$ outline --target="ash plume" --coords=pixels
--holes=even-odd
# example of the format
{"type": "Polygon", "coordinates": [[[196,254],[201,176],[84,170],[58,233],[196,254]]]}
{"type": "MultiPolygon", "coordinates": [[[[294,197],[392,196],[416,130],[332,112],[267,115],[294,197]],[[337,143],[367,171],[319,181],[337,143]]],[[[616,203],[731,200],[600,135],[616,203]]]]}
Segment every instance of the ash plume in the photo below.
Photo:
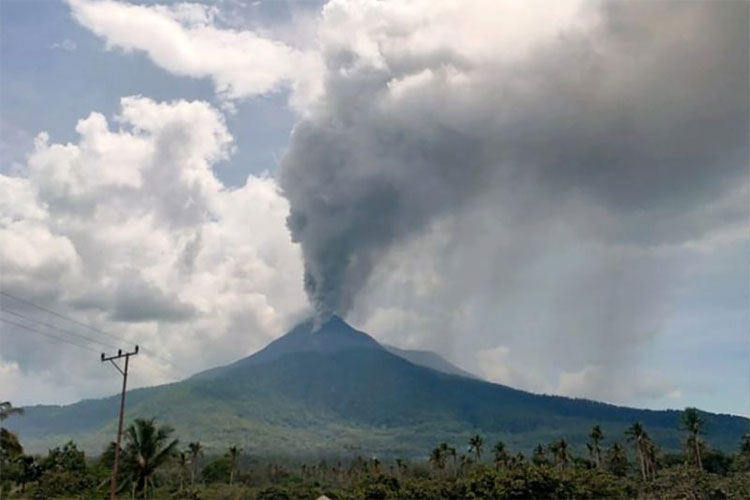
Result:
{"type": "MultiPolygon", "coordinates": [[[[608,215],[607,227],[597,228],[597,238],[645,246],[691,238],[706,228],[680,215],[721,196],[746,173],[748,152],[748,2],[592,4],[554,30],[530,34],[518,52],[496,39],[465,41],[389,8],[387,2],[373,6],[367,15],[357,16],[357,5],[333,2],[324,9],[320,40],[325,67],[323,95],[305,119],[296,126],[278,180],[290,204],[288,224],[293,240],[300,243],[305,261],[305,289],[319,316],[347,315],[378,262],[393,246],[421,232],[440,217],[460,212],[478,200],[498,210],[514,213],[500,198],[522,185],[528,197],[551,207],[571,199],[608,215]],[[356,31],[360,43],[346,43],[356,31]]],[[[465,5],[458,14],[438,11],[430,22],[450,24],[451,14],[478,19],[493,15],[485,9],[465,5]]]]}

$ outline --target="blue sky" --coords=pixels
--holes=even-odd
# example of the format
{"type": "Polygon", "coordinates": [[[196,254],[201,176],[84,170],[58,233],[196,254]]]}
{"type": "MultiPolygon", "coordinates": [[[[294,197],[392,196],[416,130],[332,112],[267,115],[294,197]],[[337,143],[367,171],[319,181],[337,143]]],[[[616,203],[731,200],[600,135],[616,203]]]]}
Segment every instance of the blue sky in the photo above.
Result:
{"type": "MultiPolygon", "coordinates": [[[[39,1],[3,0],[0,10],[0,179],[6,203],[0,205],[2,289],[57,309],[130,341],[172,352],[167,367],[148,359],[135,384],[145,385],[181,377],[180,366],[211,367],[254,351],[318,308],[334,309],[380,340],[402,347],[434,350],[464,368],[494,381],[526,389],[656,408],[692,406],[750,416],[749,274],[747,264],[747,57],[726,40],[748,39],[747,27],[727,24],[746,4],[629,6],[561,2],[554,10],[481,3],[465,9],[447,2],[426,22],[418,4],[347,2],[245,2],[225,0],[193,8],[150,2],[39,1]],[[682,24],[700,27],[702,39],[677,45],[682,24]],[[303,288],[303,275],[334,291],[326,296],[303,288]],[[286,219],[290,211],[306,222],[289,233],[286,219]],[[653,35],[632,39],[629,30],[653,35]],[[49,137],[33,145],[41,131],[49,137]]],[[[111,393],[110,379],[98,377],[99,367],[73,348],[58,352],[7,328],[0,336],[0,390],[21,403],[62,402],[111,393]]]]}
{"type": "MultiPolygon", "coordinates": [[[[0,67],[3,77],[0,104],[0,117],[3,129],[3,146],[2,168],[7,171],[11,163],[21,161],[31,149],[34,135],[43,130],[59,143],[76,140],[75,123],[95,110],[109,116],[118,112],[120,96],[143,95],[161,101],[179,99],[215,101],[213,87],[208,80],[177,77],[156,67],[141,53],[106,50],[103,42],[73,20],[68,6],[64,1],[50,0],[9,0],[2,3],[3,28],[0,34],[3,55],[0,67]]],[[[295,118],[286,104],[285,91],[237,103],[237,113],[226,116],[238,146],[231,160],[215,165],[215,172],[228,185],[242,185],[248,173],[273,172],[286,145],[295,118]]]]}

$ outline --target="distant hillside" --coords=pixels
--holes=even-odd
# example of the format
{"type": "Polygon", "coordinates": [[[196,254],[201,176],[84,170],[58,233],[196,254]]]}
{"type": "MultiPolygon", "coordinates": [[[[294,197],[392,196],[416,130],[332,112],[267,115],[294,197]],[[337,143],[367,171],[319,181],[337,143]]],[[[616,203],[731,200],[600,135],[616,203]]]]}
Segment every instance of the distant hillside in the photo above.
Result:
{"type": "Polygon", "coordinates": [[[402,349],[388,345],[382,345],[386,350],[415,364],[433,369],[444,373],[477,379],[477,376],[454,365],[434,352],[421,350],[412,350],[402,349]]]}
{"type": "MultiPolygon", "coordinates": [[[[182,441],[199,440],[216,451],[236,443],[258,455],[291,454],[332,454],[355,448],[367,454],[421,456],[441,440],[462,447],[470,434],[480,432],[490,442],[501,438],[511,449],[529,452],[533,446],[564,437],[582,453],[590,426],[600,423],[609,440],[624,441],[623,430],[634,421],[642,421],[652,437],[665,449],[680,449],[682,436],[678,428],[680,412],[640,410],[577,399],[538,395],[464,376],[448,374],[410,362],[381,347],[375,340],[335,317],[314,333],[312,322],[303,323],[256,354],[232,364],[204,372],[179,383],[131,391],[128,395],[127,420],[137,416],[154,417],[175,427],[182,441]]],[[[20,433],[23,444],[37,451],[72,438],[92,453],[98,453],[114,435],[118,397],[96,400],[88,400],[67,406],[36,406],[27,408],[26,415],[6,421],[9,428],[20,433]]],[[[750,420],[740,417],[705,413],[707,439],[711,446],[727,450],[736,449],[741,435],[750,429],[750,420]]]]}

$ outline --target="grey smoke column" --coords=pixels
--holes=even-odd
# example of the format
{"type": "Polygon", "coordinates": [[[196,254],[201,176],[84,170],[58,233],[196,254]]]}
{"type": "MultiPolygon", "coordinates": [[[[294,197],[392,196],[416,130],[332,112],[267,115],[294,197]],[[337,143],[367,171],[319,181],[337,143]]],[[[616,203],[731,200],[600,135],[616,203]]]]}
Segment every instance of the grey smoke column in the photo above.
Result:
{"type": "Polygon", "coordinates": [[[288,223],[293,239],[301,244],[306,267],[305,288],[319,315],[346,314],[379,259],[392,245],[418,233],[438,217],[461,210],[467,202],[517,185],[536,186],[528,195],[552,203],[573,197],[623,219],[623,226],[609,227],[607,237],[644,245],[677,239],[701,229],[679,218],[681,211],[719,196],[746,174],[748,153],[748,2],[690,3],[603,3],[600,23],[587,30],[562,34],[554,43],[543,44],[520,61],[488,60],[454,49],[443,41],[418,53],[400,50],[398,18],[379,33],[391,43],[380,43],[383,64],[371,64],[354,50],[343,46],[322,47],[326,65],[325,94],[317,110],[296,126],[280,174],[281,187],[291,206],[288,223]],[[626,222],[646,210],[650,215],[636,228],[626,222]]]}

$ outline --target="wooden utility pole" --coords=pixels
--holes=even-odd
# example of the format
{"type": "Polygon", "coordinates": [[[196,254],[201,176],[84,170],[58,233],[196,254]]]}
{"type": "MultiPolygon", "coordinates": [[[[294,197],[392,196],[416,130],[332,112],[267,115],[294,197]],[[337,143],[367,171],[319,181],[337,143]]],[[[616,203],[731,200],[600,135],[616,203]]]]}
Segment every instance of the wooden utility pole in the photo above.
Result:
{"type": "Polygon", "coordinates": [[[137,344],[134,351],[124,353],[119,349],[117,355],[106,357],[104,353],[101,354],[101,361],[104,362],[108,361],[123,375],[123,380],[118,425],[115,453],[114,462],[110,487],[110,499],[115,500],[116,496],[119,461],[124,410],[129,361],[130,356],[137,355],[139,350],[137,344]],[[124,370],[119,367],[115,360],[125,357],[124,370]]]}

